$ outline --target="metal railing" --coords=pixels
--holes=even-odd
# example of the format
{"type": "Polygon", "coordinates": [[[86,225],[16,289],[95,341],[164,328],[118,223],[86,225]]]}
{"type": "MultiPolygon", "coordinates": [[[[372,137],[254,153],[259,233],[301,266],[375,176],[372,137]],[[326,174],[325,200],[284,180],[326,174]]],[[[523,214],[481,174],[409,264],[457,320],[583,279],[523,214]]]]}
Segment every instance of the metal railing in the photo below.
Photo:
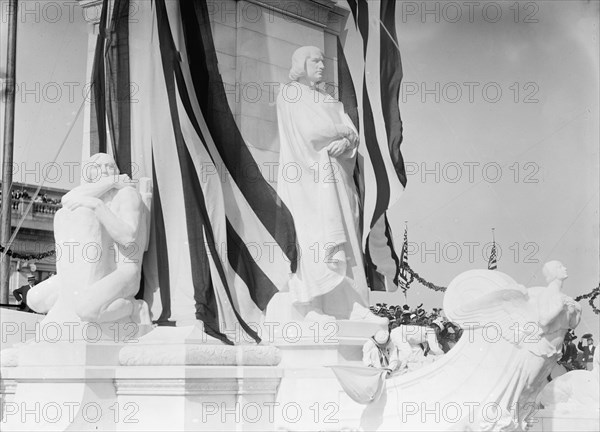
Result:
{"type": "MultiPolygon", "coordinates": [[[[34,201],[30,212],[32,217],[53,217],[54,215],[62,206],[61,204],[57,204],[40,201],[34,201]]],[[[28,199],[18,198],[20,199],[12,199],[12,203],[11,207],[13,215],[23,215],[28,207],[32,200],[28,199]]],[[[1,203],[1,197],[0,200],[1,203]]]]}

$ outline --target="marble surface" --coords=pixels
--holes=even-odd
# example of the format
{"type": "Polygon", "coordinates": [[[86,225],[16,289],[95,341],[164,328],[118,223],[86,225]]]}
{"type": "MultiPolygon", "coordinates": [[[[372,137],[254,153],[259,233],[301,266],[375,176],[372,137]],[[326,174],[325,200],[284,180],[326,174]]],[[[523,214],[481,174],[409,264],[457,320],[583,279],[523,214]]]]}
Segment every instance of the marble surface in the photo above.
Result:
{"type": "Polygon", "coordinates": [[[29,293],[28,302],[35,311],[47,314],[41,324],[43,339],[56,338],[63,340],[87,340],[99,337],[105,340],[122,340],[130,336],[143,334],[152,327],[147,304],[134,298],[139,288],[142,258],[148,244],[149,226],[149,209],[151,198],[151,187],[149,179],[133,182],[125,175],[120,175],[112,156],[100,153],[91,157],[84,165],[81,185],[72,190],[62,198],[63,207],[56,213],[54,221],[54,232],[57,250],[57,274],[32,288],[29,293]],[[113,328],[113,324],[122,329],[113,328]]]}

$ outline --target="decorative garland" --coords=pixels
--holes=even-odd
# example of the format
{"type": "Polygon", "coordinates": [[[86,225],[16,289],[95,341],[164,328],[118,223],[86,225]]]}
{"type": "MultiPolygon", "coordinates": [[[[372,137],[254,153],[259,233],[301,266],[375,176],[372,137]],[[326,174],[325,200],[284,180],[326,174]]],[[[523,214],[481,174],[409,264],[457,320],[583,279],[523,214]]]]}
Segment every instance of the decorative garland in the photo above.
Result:
{"type": "Polygon", "coordinates": [[[573,300],[578,301],[585,299],[589,299],[588,302],[595,314],[600,314],[600,310],[599,308],[595,306],[594,301],[600,294],[600,282],[598,286],[599,287],[594,288],[590,293],[578,296],[573,300]]]}
{"type": "MultiPolygon", "coordinates": [[[[411,283],[416,280],[424,286],[435,291],[442,292],[446,291],[446,287],[439,286],[425,280],[406,263],[406,269],[410,275],[410,279],[403,290],[406,293],[411,283]]],[[[25,261],[36,260],[41,260],[51,256],[55,255],[56,251],[55,250],[49,251],[34,255],[30,254],[24,255],[13,251],[9,249],[6,254],[14,258],[25,261]]],[[[600,314],[600,309],[594,305],[594,300],[600,296],[600,284],[589,293],[575,297],[574,300],[578,302],[585,299],[589,299],[588,302],[595,314],[600,314]]],[[[5,249],[4,247],[0,245],[0,253],[4,253],[5,249]]]]}
{"type": "MultiPolygon", "coordinates": [[[[15,252],[8,248],[6,255],[21,260],[25,261],[36,260],[41,260],[51,256],[55,255],[56,251],[54,250],[45,252],[38,254],[26,254],[26,255],[15,252]]],[[[0,253],[4,253],[5,249],[4,247],[0,245],[0,253]]]]}
{"type": "Polygon", "coordinates": [[[407,264],[407,269],[411,276],[411,278],[410,282],[411,282],[415,279],[420,283],[426,287],[435,291],[442,292],[446,291],[446,287],[444,287],[438,286],[432,283],[427,281],[424,279],[415,271],[407,264]]]}
{"type": "MultiPolygon", "coordinates": [[[[435,291],[442,292],[446,291],[447,287],[438,286],[432,283],[425,280],[415,271],[407,264],[406,266],[407,270],[411,277],[404,292],[408,289],[408,286],[414,281],[412,280],[416,280],[420,283],[426,287],[431,289],[435,291]]],[[[578,296],[573,300],[578,301],[588,299],[588,302],[595,314],[600,314],[600,308],[596,307],[594,302],[600,295],[600,283],[597,288],[593,289],[590,293],[578,296]]]]}

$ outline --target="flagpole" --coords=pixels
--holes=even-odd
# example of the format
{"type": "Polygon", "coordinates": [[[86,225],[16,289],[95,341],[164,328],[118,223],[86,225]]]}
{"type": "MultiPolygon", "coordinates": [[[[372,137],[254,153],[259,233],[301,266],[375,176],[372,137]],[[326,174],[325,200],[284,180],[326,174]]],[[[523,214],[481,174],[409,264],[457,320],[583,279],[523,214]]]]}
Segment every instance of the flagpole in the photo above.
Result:
{"type": "MultiPolygon", "coordinates": [[[[401,255],[400,262],[400,269],[404,269],[407,264],[407,253],[408,249],[407,240],[407,230],[408,222],[409,221],[405,220],[405,227],[404,238],[401,255]]],[[[406,279],[406,275],[403,271],[402,277],[404,281],[403,287],[403,291],[405,299],[405,303],[409,302],[407,298],[408,284],[406,279]]]]}
{"type": "MultiPolygon", "coordinates": [[[[407,291],[409,290],[404,290],[405,303],[408,303],[407,295],[407,291]]],[[[405,221],[405,233],[407,233],[407,225],[408,221],[406,219],[405,221]]],[[[404,249],[404,244],[403,247],[404,249]]]]}
{"type": "MultiPolygon", "coordinates": [[[[9,0],[8,9],[8,33],[6,78],[5,82],[6,98],[4,125],[3,147],[2,192],[0,228],[0,245],[7,246],[11,235],[11,211],[12,203],[11,192],[13,180],[12,171],[13,159],[15,109],[16,58],[18,7],[18,0],[9,0]]],[[[6,250],[1,254],[0,267],[0,303],[7,304],[9,295],[10,269],[10,258],[6,250]]]]}

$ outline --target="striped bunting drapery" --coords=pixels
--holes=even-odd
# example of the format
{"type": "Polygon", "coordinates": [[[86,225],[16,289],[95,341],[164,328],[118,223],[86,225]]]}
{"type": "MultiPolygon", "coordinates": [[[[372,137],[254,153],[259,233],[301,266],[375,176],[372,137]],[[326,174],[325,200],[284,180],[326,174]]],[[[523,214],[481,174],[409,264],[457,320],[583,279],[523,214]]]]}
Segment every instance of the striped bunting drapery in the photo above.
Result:
{"type": "MultiPolygon", "coordinates": [[[[131,104],[131,144],[128,150],[124,138],[116,139],[112,148],[91,145],[91,152],[106,150],[113,153],[128,152],[135,163],[136,177],[151,176],[154,183],[151,244],[144,262],[144,298],[152,302],[153,292],[159,286],[162,311],[158,321],[177,320],[191,314],[203,321],[205,332],[226,342],[260,340],[256,328],[269,301],[296,268],[297,256],[294,224],[288,209],[280,202],[273,187],[254,173],[260,172],[241,135],[228,104],[218,69],[206,2],[153,0],[136,2],[136,24],[129,27],[129,63],[131,71],[131,83],[135,85],[137,102],[131,104]],[[251,254],[248,244],[268,247],[270,253],[251,254]]],[[[117,22],[104,16],[100,24],[106,33],[98,37],[93,79],[110,87],[124,75],[108,73],[107,52],[101,46],[113,39],[117,22]]],[[[109,117],[105,99],[95,98],[93,111],[100,131],[101,115],[109,117]]],[[[122,126],[107,119],[108,130],[122,126]]],[[[120,1],[105,1],[105,12],[107,4],[117,6],[120,1]]],[[[126,61],[126,55],[116,55],[119,61],[126,61]]],[[[103,87],[94,85],[100,95],[103,87]]]]}
{"type": "MultiPolygon", "coordinates": [[[[240,132],[228,104],[218,67],[206,2],[184,0],[104,0],[92,75],[91,138],[90,152],[105,151],[114,155],[121,171],[136,177],[152,177],[154,185],[150,245],[144,259],[144,300],[160,302],[158,322],[179,321],[190,316],[203,321],[207,333],[225,342],[240,341],[239,331],[256,341],[260,339],[254,325],[260,323],[268,302],[277,291],[286,285],[297,264],[296,236],[291,215],[270,184],[255,172],[261,172],[240,132]],[[248,246],[268,247],[268,253],[252,254],[248,246]],[[135,17],[126,17],[125,11],[136,10],[135,17]],[[124,81],[128,91],[123,93],[124,81]]],[[[402,76],[399,54],[395,45],[394,1],[348,1],[352,11],[344,33],[338,42],[338,71],[341,99],[360,132],[361,144],[355,178],[362,203],[363,244],[371,289],[390,289],[397,284],[399,263],[393,247],[391,230],[385,212],[396,201],[406,182],[402,157],[399,151],[402,133],[397,97],[402,76]]]]}
{"type": "Polygon", "coordinates": [[[361,143],[355,178],[362,202],[362,237],[368,278],[372,290],[393,291],[397,289],[400,266],[400,262],[394,248],[391,229],[385,212],[399,199],[407,181],[403,158],[400,151],[403,135],[402,123],[398,103],[400,87],[403,74],[395,27],[395,0],[346,0],[351,12],[338,44],[338,71],[340,99],[360,132],[361,143]]]}
{"type": "Polygon", "coordinates": [[[91,102],[91,137],[90,150],[91,154],[111,151],[122,173],[131,175],[131,154],[130,145],[131,141],[130,96],[129,41],[129,0],[114,0],[114,3],[104,0],[100,21],[92,71],[91,102]],[[106,135],[107,125],[110,136],[106,135]],[[117,142],[119,147],[117,151],[117,142]]]}

